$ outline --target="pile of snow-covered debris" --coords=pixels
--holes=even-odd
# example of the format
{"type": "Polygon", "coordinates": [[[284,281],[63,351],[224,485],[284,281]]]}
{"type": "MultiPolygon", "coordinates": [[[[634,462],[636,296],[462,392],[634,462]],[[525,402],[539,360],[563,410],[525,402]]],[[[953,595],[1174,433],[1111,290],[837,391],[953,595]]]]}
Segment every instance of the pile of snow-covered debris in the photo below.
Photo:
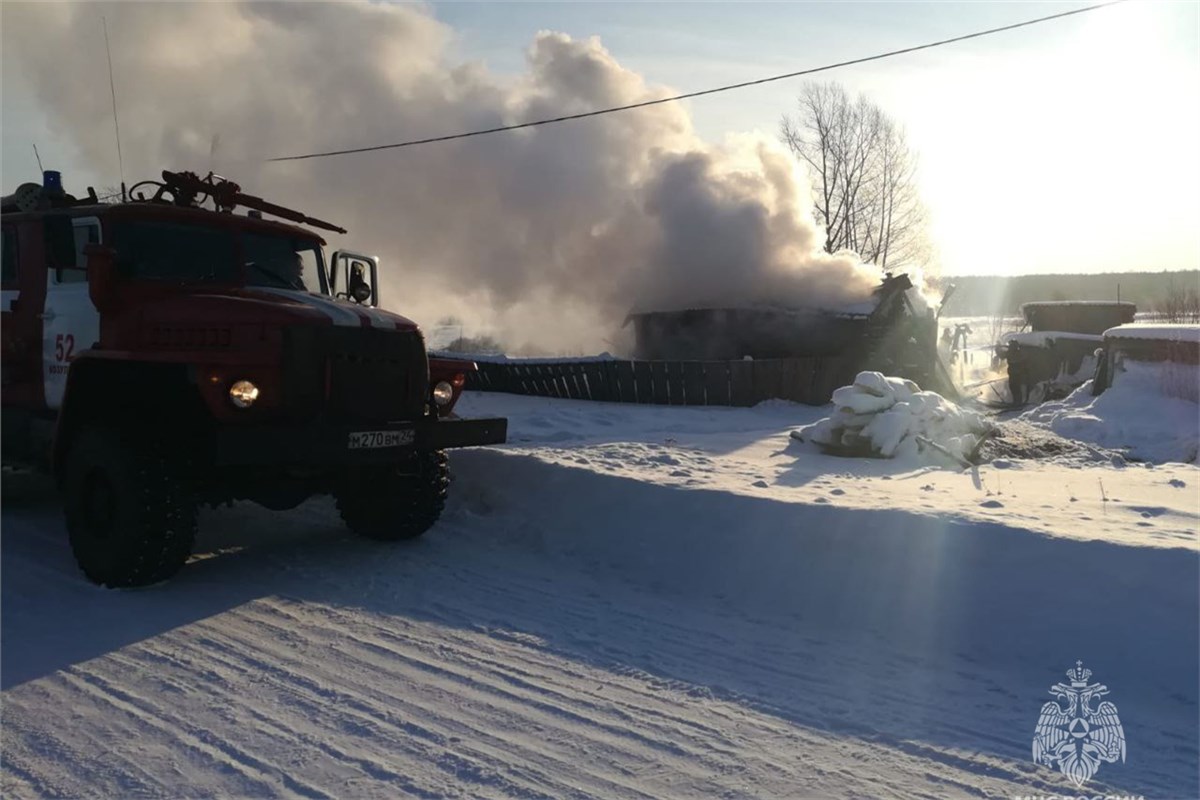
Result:
{"type": "Polygon", "coordinates": [[[913,381],[866,371],[858,373],[853,384],[836,389],[831,397],[836,409],[833,415],[792,432],[792,437],[801,441],[811,441],[831,453],[917,460],[940,460],[947,456],[955,460],[965,460],[976,451],[980,438],[992,426],[978,413],[961,407],[934,392],[921,390],[913,381]]]}
{"type": "Polygon", "coordinates": [[[1194,399],[1200,380],[1200,368],[1193,364],[1125,360],[1110,386],[1098,396],[1093,396],[1093,382],[1089,380],[1061,402],[1045,403],[1025,413],[1020,419],[1050,430],[1061,436],[1120,452],[1129,458],[1159,463],[1171,462],[1196,463],[1200,452],[1200,412],[1194,399]]]}

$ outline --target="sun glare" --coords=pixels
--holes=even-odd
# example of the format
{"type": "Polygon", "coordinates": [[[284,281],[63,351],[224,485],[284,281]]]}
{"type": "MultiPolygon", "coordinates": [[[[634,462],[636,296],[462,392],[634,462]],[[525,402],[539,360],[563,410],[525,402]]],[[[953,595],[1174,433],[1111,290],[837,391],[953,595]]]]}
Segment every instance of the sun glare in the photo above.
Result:
{"type": "Polygon", "coordinates": [[[1196,267],[1200,251],[1191,232],[1200,210],[1196,190],[1200,169],[1194,144],[1200,137],[1196,102],[1198,85],[1195,61],[1162,43],[1171,38],[1171,7],[1133,4],[1089,17],[1069,39],[1001,58],[962,57],[959,70],[942,70],[928,104],[929,120],[919,131],[925,189],[934,214],[934,233],[946,272],[957,273],[1073,272],[1196,267]],[[1155,206],[1153,215],[1136,212],[1145,202],[1155,206]]]}

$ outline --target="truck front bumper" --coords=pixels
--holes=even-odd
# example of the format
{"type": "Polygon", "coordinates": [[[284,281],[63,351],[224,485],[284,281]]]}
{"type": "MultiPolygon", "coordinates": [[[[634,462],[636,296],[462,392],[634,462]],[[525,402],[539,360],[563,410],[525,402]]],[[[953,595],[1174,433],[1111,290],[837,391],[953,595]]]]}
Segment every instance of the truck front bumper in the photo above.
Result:
{"type": "Polygon", "coordinates": [[[215,461],[218,466],[283,465],[317,467],[326,466],[400,463],[409,460],[414,452],[495,444],[506,442],[507,422],[505,418],[464,419],[452,418],[438,420],[424,419],[393,423],[353,425],[270,425],[232,426],[218,430],[215,443],[215,461]]]}

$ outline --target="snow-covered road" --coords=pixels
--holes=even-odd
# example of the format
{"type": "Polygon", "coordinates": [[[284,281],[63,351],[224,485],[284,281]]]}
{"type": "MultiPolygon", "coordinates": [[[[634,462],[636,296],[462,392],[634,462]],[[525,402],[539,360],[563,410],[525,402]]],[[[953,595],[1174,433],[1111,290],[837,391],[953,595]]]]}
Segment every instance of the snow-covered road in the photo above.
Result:
{"type": "Polygon", "coordinates": [[[1005,796],[1066,793],[1070,783],[1028,760],[1033,728],[1048,689],[1079,658],[1111,689],[1129,740],[1126,764],[1106,764],[1088,789],[1175,799],[1198,796],[1198,470],[1192,466],[1129,467],[1013,463],[968,474],[848,462],[813,455],[787,438],[788,429],[823,413],[781,403],[750,409],[660,409],[493,396],[467,398],[467,413],[503,412],[512,418],[510,447],[455,453],[453,499],[444,520],[425,540],[397,547],[356,540],[344,533],[329,502],[314,501],[283,515],[245,505],[206,514],[199,556],[168,584],[129,593],[92,588],[74,570],[53,495],[38,481],[4,481],[2,578],[3,796],[664,797],[1005,796]]]}

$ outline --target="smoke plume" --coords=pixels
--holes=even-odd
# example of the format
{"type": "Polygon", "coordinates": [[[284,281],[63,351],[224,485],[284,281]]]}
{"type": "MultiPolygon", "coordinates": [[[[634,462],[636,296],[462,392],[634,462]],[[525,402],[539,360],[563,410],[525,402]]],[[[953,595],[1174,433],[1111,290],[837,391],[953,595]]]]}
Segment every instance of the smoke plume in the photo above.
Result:
{"type": "Polygon", "coordinates": [[[658,98],[673,93],[622,67],[598,41],[542,31],[527,48],[525,72],[514,79],[492,75],[481,63],[450,63],[453,32],[424,9],[396,4],[340,3],[112,4],[2,4],[3,87],[31,92],[96,173],[117,176],[100,15],[107,15],[119,100],[126,175],[130,180],[157,176],[162,169],[214,170],[239,182],[246,191],[341,224],[351,231],[330,244],[377,253],[383,259],[383,304],[428,324],[453,313],[473,327],[488,326],[511,344],[530,343],[552,352],[584,352],[604,348],[629,311],[771,302],[801,305],[834,305],[864,300],[880,275],[852,254],[827,255],[811,214],[808,185],[791,156],[768,137],[742,134],[712,145],[695,135],[686,107],[677,103],[497,135],[396,151],[267,165],[262,158],[440,135],[658,98]]]}

